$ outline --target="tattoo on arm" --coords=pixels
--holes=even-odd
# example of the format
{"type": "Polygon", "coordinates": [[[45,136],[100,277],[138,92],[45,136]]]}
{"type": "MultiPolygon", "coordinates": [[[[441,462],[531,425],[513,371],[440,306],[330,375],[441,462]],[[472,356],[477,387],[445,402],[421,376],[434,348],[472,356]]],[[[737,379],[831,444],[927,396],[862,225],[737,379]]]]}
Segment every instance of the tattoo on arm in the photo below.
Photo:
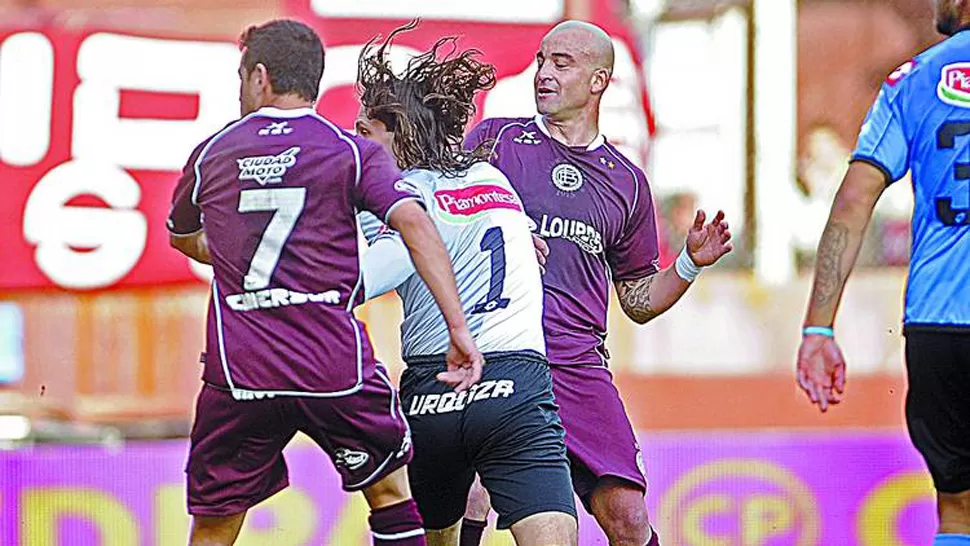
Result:
{"type": "Polygon", "coordinates": [[[839,222],[834,222],[826,227],[822,235],[817,258],[814,301],[817,305],[829,305],[838,294],[841,287],[843,275],[842,267],[843,254],[848,245],[848,227],[839,222]]]}
{"type": "Polygon", "coordinates": [[[655,279],[656,275],[653,275],[639,279],[628,281],[620,281],[617,285],[617,292],[622,308],[627,315],[636,322],[642,324],[651,320],[660,314],[653,309],[650,299],[650,289],[655,279]]]}

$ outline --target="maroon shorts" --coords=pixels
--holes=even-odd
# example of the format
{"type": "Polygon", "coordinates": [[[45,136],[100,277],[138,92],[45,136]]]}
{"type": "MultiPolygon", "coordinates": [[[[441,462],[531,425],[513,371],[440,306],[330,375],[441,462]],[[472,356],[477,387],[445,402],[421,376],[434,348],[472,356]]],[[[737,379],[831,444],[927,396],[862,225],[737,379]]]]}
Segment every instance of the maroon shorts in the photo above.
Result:
{"type": "Polygon", "coordinates": [[[378,367],[376,372],[364,381],[363,388],[354,394],[334,398],[280,397],[237,401],[229,391],[205,383],[199,394],[187,468],[188,510],[190,514],[205,516],[231,516],[245,511],[288,486],[288,474],[282,450],[298,431],[305,433],[328,454],[341,476],[344,489],[350,491],[365,488],[405,465],[411,458],[410,434],[396,391],[382,368],[378,367]]]}
{"type": "Polygon", "coordinates": [[[589,496],[602,478],[610,477],[619,479],[646,490],[642,458],[639,445],[619,394],[612,382],[611,372],[607,368],[578,366],[555,366],[551,366],[554,393],[563,425],[574,490],[589,511],[589,496]]]}

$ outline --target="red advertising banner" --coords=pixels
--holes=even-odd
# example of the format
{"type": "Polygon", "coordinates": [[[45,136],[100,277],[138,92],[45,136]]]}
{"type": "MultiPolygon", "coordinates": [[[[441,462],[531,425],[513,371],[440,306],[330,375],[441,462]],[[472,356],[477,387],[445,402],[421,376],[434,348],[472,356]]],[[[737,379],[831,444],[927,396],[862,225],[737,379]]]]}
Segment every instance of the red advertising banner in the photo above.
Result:
{"type": "MultiPolygon", "coordinates": [[[[197,143],[238,116],[238,50],[232,42],[179,39],[104,31],[48,27],[0,29],[0,177],[5,193],[0,205],[0,292],[47,289],[96,290],[201,282],[208,273],[169,248],[165,223],[172,187],[189,153],[197,143]]],[[[403,62],[444,35],[461,35],[460,47],[476,47],[498,69],[498,86],[480,99],[480,116],[532,115],[532,66],[535,49],[549,26],[545,19],[556,19],[555,2],[543,1],[547,11],[522,15],[527,24],[488,20],[426,20],[417,30],[400,37],[395,62],[403,62]]],[[[318,110],[342,126],[350,128],[357,109],[354,83],[360,47],[378,33],[386,33],[405,20],[354,16],[323,10],[316,0],[289,0],[284,8],[318,28],[327,46],[327,62],[318,110]]],[[[615,33],[617,52],[615,80],[604,98],[602,124],[604,133],[634,158],[643,160],[652,126],[637,50],[624,27],[607,18],[602,25],[615,33]]]]}

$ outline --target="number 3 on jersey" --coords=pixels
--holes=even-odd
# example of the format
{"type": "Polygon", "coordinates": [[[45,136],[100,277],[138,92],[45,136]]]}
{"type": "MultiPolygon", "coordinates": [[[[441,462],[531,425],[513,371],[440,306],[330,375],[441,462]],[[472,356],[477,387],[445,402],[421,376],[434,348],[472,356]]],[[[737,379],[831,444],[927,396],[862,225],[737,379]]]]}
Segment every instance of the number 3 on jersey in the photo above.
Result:
{"type": "Polygon", "coordinates": [[[274,211],[273,216],[263,232],[254,254],[250,262],[247,274],[244,278],[243,287],[245,291],[260,290],[267,288],[285,245],[305,205],[306,188],[276,188],[272,189],[253,189],[240,191],[239,213],[274,211]]]}
{"type": "MultiPolygon", "coordinates": [[[[970,225],[970,209],[954,208],[952,196],[938,196],[935,200],[937,217],[945,226],[963,226],[970,225]]],[[[940,126],[937,133],[937,150],[955,150],[957,146],[956,138],[970,135],[970,121],[963,121],[959,122],[951,121],[940,126]]],[[[970,163],[954,161],[954,181],[970,181],[970,163]]]]}
{"type": "Polygon", "coordinates": [[[483,252],[491,251],[491,274],[489,284],[489,290],[486,298],[472,309],[472,314],[480,314],[506,308],[510,304],[510,299],[501,297],[504,287],[506,262],[504,237],[500,227],[492,227],[486,231],[479,246],[483,252]]]}

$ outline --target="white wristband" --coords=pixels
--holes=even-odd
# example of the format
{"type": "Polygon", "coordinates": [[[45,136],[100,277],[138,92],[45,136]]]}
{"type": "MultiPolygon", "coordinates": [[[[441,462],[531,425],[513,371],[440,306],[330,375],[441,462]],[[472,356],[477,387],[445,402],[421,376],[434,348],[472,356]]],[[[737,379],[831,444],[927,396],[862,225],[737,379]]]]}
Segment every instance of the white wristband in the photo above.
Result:
{"type": "Polygon", "coordinates": [[[675,269],[678,275],[687,282],[693,282],[700,273],[702,268],[696,265],[690,256],[686,247],[685,246],[675,262],[675,269]]]}

